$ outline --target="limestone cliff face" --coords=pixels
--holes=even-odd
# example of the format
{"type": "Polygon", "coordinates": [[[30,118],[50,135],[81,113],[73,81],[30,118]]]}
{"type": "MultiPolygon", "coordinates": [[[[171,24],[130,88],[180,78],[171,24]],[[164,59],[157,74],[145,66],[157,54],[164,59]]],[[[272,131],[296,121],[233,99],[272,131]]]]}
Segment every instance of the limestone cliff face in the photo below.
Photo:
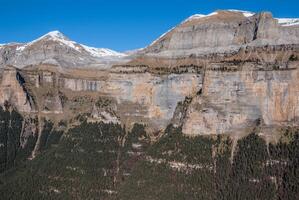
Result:
{"type": "Polygon", "coordinates": [[[196,15],[191,17],[158,39],[140,53],[140,57],[130,63],[133,64],[143,62],[154,68],[161,66],[170,70],[187,66],[195,65],[201,67],[200,72],[203,78],[201,82],[202,88],[188,100],[188,98],[178,106],[172,121],[175,125],[183,127],[183,133],[190,135],[235,133],[254,126],[259,120],[267,127],[284,126],[297,126],[298,110],[298,88],[296,84],[298,80],[298,61],[299,27],[297,23],[287,26],[267,12],[258,14],[235,11],[217,11],[206,16],[196,15]]]}
{"type": "MultiPolygon", "coordinates": [[[[202,78],[200,74],[189,73],[160,75],[148,73],[119,73],[113,72],[100,76],[91,78],[81,77],[74,77],[69,75],[56,72],[32,70],[21,70],[20,72],[25,79],[38,100],[39,111],[45,114],[59,114],[63,115],[71,110],[71,116],[80,114],[76,110],[80,110],[81,114],[91,113],[93,118],[99,118],[103,117],[103,113],[114,122],[118,120],[129,126],[135,123],[145,123],[154,131],[158,131],[164,129],[168,124],[172,118],[178,102],[183,101],[186,96],[190,96],[201,88],[202,78]],[[108,107],[102,107],[98,102],[108,98],[108,107]],[[111,111],[113,111],[112,115],[108,116],[111,111]]],[[[14,102],[18,108],[23,106],[22,101],[14,102]]],[[[28,107],[27,110],[21,109],[19,110],[26,112],[34,111],[28,107]]],[[[11,80],[15,80],[15,77],[10,77],[11,80]]],[[[3,76],[7,76],[6,71],[3,76]]]]}
{"type": "Polygon", "coordinates": [[[32,113],[36,112],[40,115],[45,115],[54,119],[62,119],[70,121],[77,116],[85,117],[92,121],[102,121],[106,123],[118,123],[129,127],[136,123],[144,124],[149,132],[155,133],[164,129],[171,123],[177,126],[181,126],[184,133],[188,135],[234,133],[241,132],[261,122],[265,127],[298,126],[299,108],[298,89],[299,26],[295,24],[285,24],[268,13],[257,14],[234,11],[218,11],[207,16],[196,15],[188,19],[151,44],[143,50],[136,53],[129,62],[99,69],[85,68],[77,69],[63,68],[59,65],[53,64],[36,64],[19,69],[3,70],[0,88],[0,105],[10,102],[20,111],[27,113],[32,113]]]}
{"type": "Polygon", "coordinates": [[[215,71],[207,71],[205,74],[204,83],[201,95],[196,96],[192,101],[188,108],[186,118],[184,119],[183,132],[187,134],[221,134],[252,126],[259,118],[267,126],[298,125],[299,108],[298,89],[298,69],[292,69],[292,70],[246,71],[227,72],[215,71]]]}
{"type": "Polygon", "coordinates": [[[266,12],[258,14],[248,14],[236,11],[218,11],[206,16],[201,16],[195,15],[186,20],[153,43],[144,50],[145,55],[150,56],[169,58],[175,58],[183,56],[190,56],[191,54],[195,56],[201,56],[209,54],[222,53],[231,53],[238,52],[241,47],[247,46],[251,46],[255,47],[267,45],[274,45],[299,44],[299,34],[298,25],[290,26],[283,26],[278,19],[273,18],[271,14],[266,12]]]}
{"type": "Polygon", "coordinates": [[[34,103],[33,99],[29,92],[26,88],[25,85],[25,81],[21,75],[18,70],[12,67],[8,67],[3,70],[2,74],[2,78],[0,86],[0,105],[5,105],[6,103],[13,104],[19,111],[24,112],[30,112],[35,110],[34,103]]]}

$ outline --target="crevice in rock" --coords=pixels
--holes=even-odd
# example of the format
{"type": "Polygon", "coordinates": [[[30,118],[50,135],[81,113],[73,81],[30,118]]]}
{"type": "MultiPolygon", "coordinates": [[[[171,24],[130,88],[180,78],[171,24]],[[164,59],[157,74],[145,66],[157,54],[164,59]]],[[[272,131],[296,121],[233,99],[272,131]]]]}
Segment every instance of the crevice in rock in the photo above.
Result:
{"type": "Polygon", "coordinates": [[[22,88],[26,96],[26,101],[24,105],[26,105],[28,102],[30,106],[32,108],[34,108],[34,106],[35,102],[33,97],[27,89],[25,85],[26,83],[25,79],[22,76],[18,70],[16,73],[16,78],[19,84],[22,88]]]}

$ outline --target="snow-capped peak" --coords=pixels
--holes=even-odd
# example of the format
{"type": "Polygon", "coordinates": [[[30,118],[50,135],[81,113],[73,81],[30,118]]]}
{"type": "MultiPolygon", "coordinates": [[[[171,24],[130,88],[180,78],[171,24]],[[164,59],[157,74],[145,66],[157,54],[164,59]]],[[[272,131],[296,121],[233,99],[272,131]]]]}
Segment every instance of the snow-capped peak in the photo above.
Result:
{"type": "Polygon", "coordinates": [[[46,34],[31,42],[31,43],[34,42],[44,39],[56,39],[65,40],[69,40],[64,34],[59,31],[55,30],[56,31],[52,31],[46,34]]]}
{"type": "MultiPolygon", "coordinates": [[[[70,41],[70,39],[62,33],[61,32],[56,30],[57,31],[52,31],[42,36],[36,40],[34,41],[46,39],[55,40],[70,41]]],[[[77,43],[72,41],[71,41],[73,43],[77,43]]]]}
{"type": "Polygon", "coordinates": [[[29,46],[37,42],[44,40],[48,40],[55,41],[68,46],[78,51],[79,51],[79,48],[76,42],[69,40],[65,35],[58,31],[52,31],[48,33],[33,41],[26,44],[26,46],[29,46]]]}
{"type": "Polygon", "coordinates": [[[62,33],[58,31],[52,31],[48,33],[31,42],[24,44],[18,45],[16,49],[18,52],[22,52],[24,50],[28,47],[37,43],[37,42],[44,41],[53,41],[59,43],[59,44],[67,46],[81,53],[88,53],[90,56],[98,58],[107,57],[122,57],[126,55],[109,49],[103,48],[88,47],[88,46],[72,41],[62,33]]]}
{"type": "Polygon", "coordinates": [[[67,37],[65,36],[60,32],[56,30],[57,31],[52,31],[46,34],[45,36],[49,36],[55,38],[59,38],[64,39],[67,37]]]}

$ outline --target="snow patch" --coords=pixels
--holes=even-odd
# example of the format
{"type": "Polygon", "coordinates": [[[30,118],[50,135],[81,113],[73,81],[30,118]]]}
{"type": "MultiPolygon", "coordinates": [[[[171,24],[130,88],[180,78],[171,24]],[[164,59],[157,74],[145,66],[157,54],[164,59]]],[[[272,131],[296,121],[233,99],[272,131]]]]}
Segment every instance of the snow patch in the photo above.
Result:
{"type": "Polygon", "coordinates": [[[248,11],[240,10],[232,9],[227,10],[231,12],[236,12],[241,13],[246,17],[250,17],[254,15],[255,15],[255,13],[248,11]]]}
{"type": "Polygon", "coordinates": [[[85,51],[89,52],[92,56],[97,57],[113,56],[118,57],[122,57],[126,56],[125,54],[114,51],[110,49],[103,48],[99,48],[91,47],[84,45],[81,44],[82,48],[83,47],[85,51]]]}
{"type": "Polygon", "coordinates": [[[299,25],[299,18],[275,18],[278,20],[278,24],[280,24],[282,26],[292,26],[299,25]]]}
{"type": "Polygon", "coordinates": [[[132,55],[137,54],[145,50],[145,47],[144,47],[142,48],[141,48],[130,50],[124,52],[125,55],[132,55]]]}
{"type": "Polygon", "coordinates": [[[46,36],[50,36],[54,38],[58,38],[65,39],[65,36],[60,32],[56,30],[57,31],[52,31],[45,35],[46,36]]]}
{"type": "Polygon", "coordinates": [[[19,51],[23,51],[25,48],[25,46],[17,46],[16,50],[19,51]]]}
{"type": "Polygon", "coordinates": [[[189,21],[202,18],[209,17],[215,15],[219,14],[217,13],[219,12],[213,12],[211,13],[206,15],[202,14],[196,14],[191,16],[184,21],[182,22],[185,23],[189,21]]]}

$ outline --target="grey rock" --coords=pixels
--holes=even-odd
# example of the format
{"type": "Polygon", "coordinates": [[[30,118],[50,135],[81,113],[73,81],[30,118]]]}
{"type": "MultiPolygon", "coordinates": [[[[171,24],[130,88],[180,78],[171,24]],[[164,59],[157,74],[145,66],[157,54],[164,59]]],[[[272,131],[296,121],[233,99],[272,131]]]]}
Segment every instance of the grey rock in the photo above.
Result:
{"type": "Polygon", "coordinates": [[[217,53],[228,53],[237,52],[241,47],[248,46],[257,46],[289,44],[299,44],[299,25],[288,26],[284,26],[278,23],[278,20],[272,17],[271,13],[264,12],[250,16],[244,16],[241,12],[233,11],[218,11],[212,15],[204,17],[191,17],[174,28],[155,42],[143,50],[144,55],[152,57],[157,57],[176,58],[182,56],[188,56],[192,54],[197,55],[203,55],[217,53]]]}
{"type": "Polygon", "coordinates": [[[72,41],[61,33],[57,31],[53,31],[31,42],[23,44],[19,43],[13,43],[0,46],[0,66],[10,65],[14,65],[15,67],[22,68],[29,65],[46,64],[54,64],[64,68],[72,68],[93,67],[98,68],[109,67],[113,64],[121,61],[126,60],[126,55],[113,51],[109,49],[98,49],[86,46],[72,41]]]}

